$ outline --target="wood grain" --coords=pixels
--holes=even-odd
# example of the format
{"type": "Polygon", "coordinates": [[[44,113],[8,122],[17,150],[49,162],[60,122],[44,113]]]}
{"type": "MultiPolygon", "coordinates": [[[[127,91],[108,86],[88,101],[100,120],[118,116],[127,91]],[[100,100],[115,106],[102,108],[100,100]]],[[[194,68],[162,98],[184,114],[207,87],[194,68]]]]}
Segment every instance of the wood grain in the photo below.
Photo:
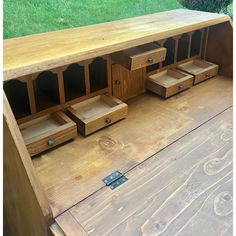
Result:
{"type": "Polygon", "coordinates": [[[33,163],[49,200],[54,216],[62,212],[104,186],[102,179],[115,170],[121,171],[122,173],[127,171],[179,138],[232,105],[232,79],[228,79],[223,77],[216,77],[194,87],[166,100],[164,100],[151,93],[144,94],[128,101],[129,109],[128,117],[112,126],[108,127],[85,138],[78,136],[75,141],[44,154],[37,158],[33,159],[33,163]]]}
{"type": "Polygon", "coordinates": [[[5,95],[4,96],[4,130],[3,157],[4,173],[3,177],[4,181],[4,195],[3,199],[4,209],[4,217],[7,221],[8,228],[10,235],[17,235],[21,236],[30,235],[47,235],[48,231],[48,223],[52,218],[51,210],[44,192],[32,164],[31,159],[27,151],[23,140],[5,95]]]}
{"type": "Polygon", "coordinates": [[[146,75],[145,70],[146,72],[146,68],[139,69],[131,71],[122,66],[118,64],[113,64],[111,68],[112,78],[113,92],[113,96],[114,96],[124,101],[126,100],[144,93],[145,89],[145,85],[146,75]]]}
{"type": "Polygon", "coordinates": [[[206,56],[206,60],[208,60],[219,65],[220,65],[219,72],[219,74],[230,77],[234,76],[233,75],[233,31],[232,22],[231,21],[210,27],[209,30],[207,44],[205,58],[206,56]]]}
{"type": "Polygon", "coordinates": [[[55,219],[60,228],[63,230],[65,235],[68,236],[86,236],[88,235],[84,230],[82,226],[76,221],[72,214],[68,211],[59,216],[55,219]]]}
{"type": "Polygon", "coordinates": [[[208,236],[223,235],[232,231],[232,165],[233,161],[232,142],[233,138],[232,133],[232,108],[229,108],[200,127],[166,148],[126,174],[129,180],[120,187],[112,191],[107,187],[105,187],[71,209],[69,211],[90,235],[110,235],[114,236],[153,235],[189,235],[193,236],[204,235],[208,236]]]}
{"type": "Polygon", "coordinates": [[[114,52],[154,41],[159,40],[213,25],[224,22],[231,21],[229,16],[212,13],[200,12],[182,9],[159,13],[122,20],[95,25],[40,34],[11,39],[4,40],[4,66],[4,80],[8,80],[14,78],[54,68],[104,55],[114,52]]]}

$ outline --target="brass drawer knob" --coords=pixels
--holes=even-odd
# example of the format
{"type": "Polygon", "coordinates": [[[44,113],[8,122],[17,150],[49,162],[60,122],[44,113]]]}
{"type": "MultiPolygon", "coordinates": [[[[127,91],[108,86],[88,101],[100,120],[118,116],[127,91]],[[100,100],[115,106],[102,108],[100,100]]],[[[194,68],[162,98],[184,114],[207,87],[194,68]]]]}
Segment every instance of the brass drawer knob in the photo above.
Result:
{"type": "Polygon", "coordinates": [[[105,124],[108,124],[106,125],[111,124],[111,119],[110,118],[106,118],[105,120],[105,124]]]}
{"type": "Polygon", "coordinates": [[[48,146],[51,147],[54,145],[54,141],[50,139],[47,141],[48,146]]]}
{"type": "Polygon", "coordinates": [[[121,81],[120,83],[120,80],[115,80],[115,84],[118,85],[120,85],[121,81]]]}
{"type": "Polygon", "coordinates": [[[153,61],[153,58],[149,57],[148,59],[147,57],[147,63],[149,64],[153,63],[154,59],[153,61]]]}
{"type": "Polygon", "coordinates": [[[184,85],[179,85],[178,88],[180,90],[184,88],[184,85]]]}

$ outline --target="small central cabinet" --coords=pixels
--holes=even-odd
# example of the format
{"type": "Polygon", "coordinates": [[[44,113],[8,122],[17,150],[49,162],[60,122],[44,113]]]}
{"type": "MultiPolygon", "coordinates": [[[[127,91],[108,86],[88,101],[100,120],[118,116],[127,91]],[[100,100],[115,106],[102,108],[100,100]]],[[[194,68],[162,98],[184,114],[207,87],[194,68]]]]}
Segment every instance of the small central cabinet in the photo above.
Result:
{"type": "Polygon", "coordinates": [[[126,100],[130,98],[138,95],[144,92],[145,90],[145,77],[146,69],[144,68],[139,69],[131,71],[127,69],[119,64],[113,64],[112,67],[112,85],[113,95],[121,100],[126,100]]]}

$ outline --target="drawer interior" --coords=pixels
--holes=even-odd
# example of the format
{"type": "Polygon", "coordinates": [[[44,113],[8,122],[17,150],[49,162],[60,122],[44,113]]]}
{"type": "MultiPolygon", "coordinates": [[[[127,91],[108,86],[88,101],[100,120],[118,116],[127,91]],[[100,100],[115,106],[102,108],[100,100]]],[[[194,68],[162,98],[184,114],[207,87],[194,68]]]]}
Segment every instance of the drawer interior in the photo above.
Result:
{"type": "Polygon", "coordinates": [[[155,74],[151,76],[149,76],[149,80],[150,79],[155,82],[162,86],[167,87],[174,85],[177,83],[182,81],[185,80],[187,75],[184,73],[175,69],[170,69],[163,71],[159,73],[155,74]]]}
{"type": "Polygon", "coordinates": [[[53,114],[41,117],[25,123],[21,124],[19,127],[24,140],[26,141],[39,136],[48,132],[54,130],[59,127],[67,123],[67,122],[60,117],[57,113],[55,113],[53,114]]]}
{"type": "Polygon", "coordinates": [[[86,119],[93,117],[100,114],[105,113],[118,104],[117,102],[104,95],[100,95],[88,100],[72,106],[72,110],[73,108],[77,114],[79,114],[81,118],[86,119]]]}
{"type": "Polygon", "coordinates": [[[178,67],[178,68],[183,70],[192,74],[196,74],[200,73],[204,70],[212,66],[213,64],[209,62],[202,60],[192,60],[186,63],[182,64],[181,63],[178,67]]]}

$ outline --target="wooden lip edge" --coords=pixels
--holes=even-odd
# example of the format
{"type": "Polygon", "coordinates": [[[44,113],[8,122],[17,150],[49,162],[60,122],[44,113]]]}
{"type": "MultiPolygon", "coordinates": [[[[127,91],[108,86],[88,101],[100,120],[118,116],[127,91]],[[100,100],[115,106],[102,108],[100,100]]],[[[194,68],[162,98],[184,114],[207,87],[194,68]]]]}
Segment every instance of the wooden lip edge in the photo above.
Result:
{"type": "MultiPolygon", "coordinates": [[[[48,70],[58,67],[64,66],[66,64],[72,64],[81,61],[87,60],[91,58],[97,57],[130,48],[129,44],[132,43],[132,47],[140,45],[140,41],[142,41],[141,45],[142,44],[148,43],[166,38],[176,36],[176,28],[174,31],[173,29],[166,32],[164,37],[159,36],[164,33],[157,33],[152,35],[144,36],[143,37],[130,40],[107,46],[102,47],[98,49],[93,49],[85,53],[83,52],[79,53],[75,53],[71,55],[53,59],[47,60],[41,62],[37,62],[32,64],[13,68],[7,69],[3,69],[3,81],[11,80],[12,79],[30,74],[36,73],[41,71],[48,70]],[[35,67],[36,69],[32,71],[31,67],[35,67]],[[101,53],[105,48],[106,52],[101,53]],[[158,35],[160,38],[158,40],[158,35]]],[[[219,15],[219,18],[201,22],[186,26],[182,28],[181,32],[177,32],[179,34],[188,32],[188,28],[191,27],[191,31],[197,30],[197,29],[211,26],[226,22],[229,22],[232,26],[231,17],[224,15],[219,15]]]]}

